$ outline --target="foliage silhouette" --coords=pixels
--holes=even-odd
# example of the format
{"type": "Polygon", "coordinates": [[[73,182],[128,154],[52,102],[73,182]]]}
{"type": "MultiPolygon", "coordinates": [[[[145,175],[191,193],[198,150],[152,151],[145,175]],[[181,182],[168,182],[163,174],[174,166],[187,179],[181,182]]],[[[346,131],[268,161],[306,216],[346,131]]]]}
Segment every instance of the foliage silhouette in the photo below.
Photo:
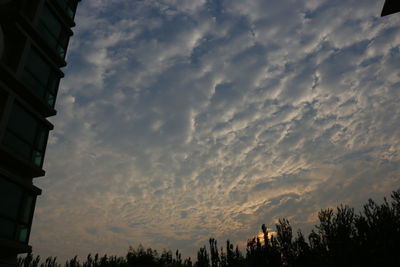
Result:
{"type": "MultiPolygon", "coordinates": [[[[245,257],[228,239],[225,250],[218,247],[217,242],[214,238],[209,238],[209,252],[205,246],[199,249],[197,256],[197,261],[193,264],[191,258],[183,259],[178,249],[173,257],[173,252],[165,250],[159,255],[157,251],[150,248],[146,249],[140,245],[137,249],[129,248],[126,257],[106,256],[100,257],[97,253],[93,258],[90,253],[84,262],[80,263],[76,256],[65,263],[64,267],[150,267],[154,266],[179,267],[237,267],[242,266],[261,267],[305,267],[358,266],[362,267],[383,266],[400,266],[400,255],[397,248],[400,243],[400,189],[391,193],[391,203],[385,197],[382,204],[378,204],[370,199],[363,207],[362,213],[356,214],[353,208],[341,205],[336,210],[330,209],[321,210],[318,215],[319,222],[308,236],[308,243],[301,230],[294,238],[291,225],[287,219],[280,219],[276,227],[276,236],[270,235],[266,226],[262,224],[263,241],[257,236],[248,240],[245,257]]],[[[56,258],[49,257],[42,264],[38,255],[35,259],[31,253],[22,258],[18,258],[18,267],[62,267],[57,262],[56,258]]]]}

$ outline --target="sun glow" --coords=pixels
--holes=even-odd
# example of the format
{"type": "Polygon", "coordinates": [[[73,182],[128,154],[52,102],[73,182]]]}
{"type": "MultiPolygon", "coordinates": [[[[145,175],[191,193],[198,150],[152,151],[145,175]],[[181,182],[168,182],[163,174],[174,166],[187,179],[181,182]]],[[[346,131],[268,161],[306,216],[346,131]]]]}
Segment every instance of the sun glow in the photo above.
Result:
{"type": "MultiPolygon", "coordinates": [[[[276,236],[278,234],[274,231],[271,231],[271,229],[268,229],[268,233],[267,233],[269,241],[273,235],[275,239],[276,236]]],[[[260,242],[263,243],[264,243],[264,234],[265,233],[261,232],[256,236],[255,237],[255,238],[259,238],[260,242]]]]}

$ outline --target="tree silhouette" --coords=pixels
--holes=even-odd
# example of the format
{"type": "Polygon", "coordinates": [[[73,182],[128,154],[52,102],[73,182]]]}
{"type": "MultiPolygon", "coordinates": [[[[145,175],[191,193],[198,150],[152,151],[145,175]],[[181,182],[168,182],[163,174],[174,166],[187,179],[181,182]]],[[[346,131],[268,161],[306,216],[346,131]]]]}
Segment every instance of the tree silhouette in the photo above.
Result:
{"type": "Polygon", "coordinates": [[[197,262],[195,264],[196,267],[208,267],[210,266],[208,253],[206,248],[205,246],[199,249],[197,256],[197,262]]]}
{"type": "Polygon", "coordinates": [[[218,267],[220,263],[220,260],[218,251],[217,240],[213,239],[215,238],[210,238],[209,241],[210,248],[211,262],[211,267],[218,267]]]}
{"type": "MultiPolygon", "coordinates": [[[[239,247],[227,240],[225,248],[218,249],[217,240],[209,238],[209,253],[206,246],[200,248],[197,254],[197,261],[193,264],[190,258],[183,260],[181,254],[178,250],[174,254],[169,250],[165,250],[159,255],[157,251],[140,245],[136,250],[130,247],[125,258],[105,255],[101,258],[97,253],[93,258],[90,253],[84,262],[80,263],[77,256],[65,262],[65,267],[149,267],[156,266],[179,267],[237,267],[241,266],[250,267],[308,267],[335,266],[389,267],[400,266],[400,255],[397,250],[400,243],[400,189],[391,193],[391,202],[384,198],[383,204],[378,204],[370,199],[363,207],[362,211],[356,214],[353,208],[341,204],[335,209],[322,209],[318,215],[319,222],[308,236],[308,242],[301,231],[297,230],[297,236],[293,237],[292,227],[287,219],[280,219],[276,225],[276,236],[270,235],[267,227],[263,224],[261,228],[264,239],[262,243],[258,236],[248,239],[245,256],[240,252],[239,247]]],[[[61,267],[54,258],[49,257],[41,264],[39,255],[34,258],[32,254],[27,254],[25,258],[18,258],[17,267],[61,267]]]]}

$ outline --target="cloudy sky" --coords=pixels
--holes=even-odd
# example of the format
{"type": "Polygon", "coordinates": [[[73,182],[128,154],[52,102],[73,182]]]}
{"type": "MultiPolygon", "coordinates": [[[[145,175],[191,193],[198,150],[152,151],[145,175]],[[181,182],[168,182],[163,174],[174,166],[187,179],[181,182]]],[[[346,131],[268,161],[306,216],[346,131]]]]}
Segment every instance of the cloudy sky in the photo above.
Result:
{"type": "Polygon", "coordinates": [[[370,197],[380,200],[399,187],[400,177],[400,14],[379,18],[384,0],[280,0],[83,0],[78,9],[75,32],[69,48],[68,61],[56,106],[58,115],[50,119],[56,126],[50,137],[45,162],[46,176],[35,180],[35,184],[43,190],[43,195],[38,199],[30,242],[36,255],[57,256],[62,259],[91,252],[124,255],[130,245],[135,247],[140,244],[158,249],[166,248],[183,250],[183,256],[192,256],[212,235],[222,243],[228,238],[239,245],[259,232],[262,222],[272,227],[279,217],[287,217],[295,228],[309,229],[316,223],[318,210],[344,203],[358,208],[370,197]]]}

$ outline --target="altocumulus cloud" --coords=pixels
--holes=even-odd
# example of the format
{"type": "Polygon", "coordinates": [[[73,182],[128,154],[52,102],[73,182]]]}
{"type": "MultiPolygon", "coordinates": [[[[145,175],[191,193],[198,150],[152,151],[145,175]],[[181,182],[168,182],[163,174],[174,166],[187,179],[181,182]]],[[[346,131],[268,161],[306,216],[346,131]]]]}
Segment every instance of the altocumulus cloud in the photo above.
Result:
{"type": "Polygon", "coordinates": [[[129,245],[143,244],[155,248],[183,249],[184,254],[191,255],[212,236],[241,243],[257,232],[262,223],[273,224],[280,217],[288,217],[296,227],[306,227],[315,223],[318,210],[323,207],[333,207],[343,202],[358,206],[369,197],[380,198],[398,187],[400,170],[399,140],[400,110],[399,70],[400,64],[400,16],[378,17],[382,3],[372,0],[359,1],[323,0],[304,1],[224,0],[191,1],[163,0],[124,1],[120,0],[86,0],[81,3],[76,20],[78,25],[70,47],[66,77],[62,82],[57,105],[58,115],[51,119],[56,126],[50,137],[46,161],[47,176],[35,182],[44,192],[37,204],[31,239],[34,251],[45,257],[51,255],[63,258],[93,252],[123,255],[129,245]]]}

